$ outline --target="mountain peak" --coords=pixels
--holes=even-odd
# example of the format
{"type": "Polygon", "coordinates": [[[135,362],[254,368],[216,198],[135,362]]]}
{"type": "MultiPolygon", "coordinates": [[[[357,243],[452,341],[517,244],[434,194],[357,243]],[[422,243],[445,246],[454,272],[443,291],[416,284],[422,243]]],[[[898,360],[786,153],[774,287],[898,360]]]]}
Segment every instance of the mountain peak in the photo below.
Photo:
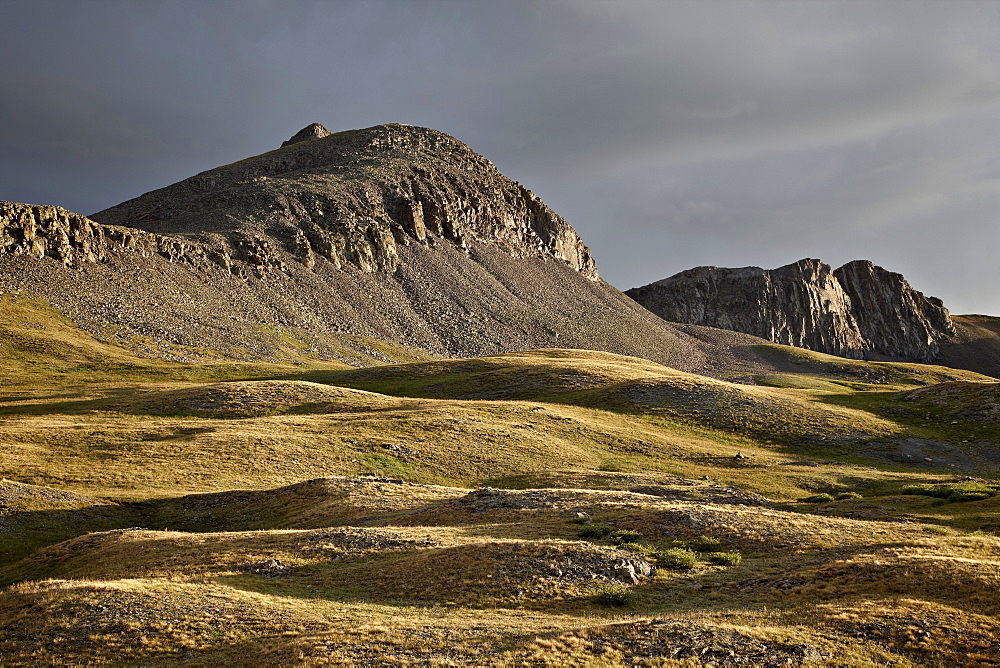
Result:
{"type": "MultiPolygon", "coordinates": [[[[594,282],[600,279],[590,253],[573,228],[526,188],[502,175],[492,163],[455,138],[436,130],[401,124],[390,124],[332,133],[315,123],[289,139],[285,147],[213,169],[93,215],[95,222],[139,228],[162,235],[187,235],[201,239],[209,235],[231,255],[246,255],[246,237],[268,237],[270,246],[291,248],[297,260],[312,270],[316,262],[336,270],[348,265],[365,272],[395,272],[399,265],[401,248],[414,244],[433,250],[443,242],[467,255],[482,243],[514,258],[548,258],[564,263],[594,282]]],[[[263,256],[256,251],[250,254],[263,261],[263,256]]]]}
{"type": "Polygon", "coordinates": [[[307,141],[311,141],[316,139],[320,139],[331,135],[332,133],[321,124],[317,123],[312,123],[301,130],[294,135],[288,140],[282,143],[281,147],[283,148],[287,146],[307,141]]]}

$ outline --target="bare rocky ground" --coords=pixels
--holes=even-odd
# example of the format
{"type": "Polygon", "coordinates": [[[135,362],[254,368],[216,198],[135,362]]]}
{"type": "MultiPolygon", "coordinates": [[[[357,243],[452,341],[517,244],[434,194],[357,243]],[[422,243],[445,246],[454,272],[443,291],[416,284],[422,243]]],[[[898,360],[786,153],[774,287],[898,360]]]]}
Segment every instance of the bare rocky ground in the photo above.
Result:
{"type": "Polygon", "coordinates": [[[400,248],[401,266],[393,273],[365,272],[347,265],[339,269],[321,263],[310,269],[290,260],[286,270],[241,277],[210,264],[199,267],[154,256],[146,258],[109,254],[107,262],[68,267],[54,260],[0,255],[0,289],[42,297],[97,337],[167,359],[297,359],[304,356],[323,357],[359,365],[433,357],[462,357],[542,347],[576,347],[644,356],[687,370],[716,374],[751,374],[768,368],[747,347],[761,341],[747,335],[706,328],[681,328],[664,322],[601,281],[592,281],[557,261],[538,258],[513,258],[485,244],[470,241],[471,255],[447,243],[433,250],[414,243],[400,248]]]}

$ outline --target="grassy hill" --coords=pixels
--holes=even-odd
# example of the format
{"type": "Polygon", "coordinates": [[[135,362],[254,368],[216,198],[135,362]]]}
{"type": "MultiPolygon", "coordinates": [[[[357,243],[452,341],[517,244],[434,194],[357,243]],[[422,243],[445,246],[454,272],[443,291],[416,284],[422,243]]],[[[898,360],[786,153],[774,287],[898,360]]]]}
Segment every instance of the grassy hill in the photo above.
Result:
{"type": "MultiPolygon", "coordinates": [[[[119,385],[132,381],[170,380],[187,381],[267,376],[287,372],[291,363],[301,363],[300,356],[291,343],[286,343],[285,350],[288,363],[250,363],[219,360],[217,354],[203,355],[198,350],[177,346],[177,356],[202,362],[193,364],[169,361],[162,356],[141,356],[133,350],[111,342],[100,340],[77,326],[66,316],[43,301],[25,295],[0,292],[0,377],[5,391],[29,391],[105,383],[119,385]]],[[[310,365],[330,368],[346,368],[346,364],[309,358],[310,365]]]]}
{"type": "Polygon", "coordinates": [[[771,369],[736,384],[686,373],[644,360],[592,351],[554,349],[462,360],[434,361],[353,369],[310,362],[259,364],[154,361],[89,336],[46,306],[4,294],[0,458],[0,652],[8,665],[116,662],[131,665],[494,663],[554,665],[634,665],[644,661],[680,665],[987,665],[998,660],[997,581],[1000,553],[996,443],[1000,442],[996,380],[942,367],[852,361],[776,345],[754,351],[771,369]]]}

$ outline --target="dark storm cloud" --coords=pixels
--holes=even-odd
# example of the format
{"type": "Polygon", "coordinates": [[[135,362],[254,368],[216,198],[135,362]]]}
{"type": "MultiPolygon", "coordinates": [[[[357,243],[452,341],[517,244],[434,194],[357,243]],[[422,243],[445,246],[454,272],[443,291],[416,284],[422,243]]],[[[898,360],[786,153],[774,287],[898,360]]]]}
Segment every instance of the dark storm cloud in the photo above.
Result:
{"type": "Polygon", "coordinates": [[[696,264],[777,266],[809,255],[837,263],[864,256],[907,275],[916,288],[941,296],[954,310],[1000,312],[993,250],[999,240],[996,212],[1000,209],[1000,5],[989,2],[535,2],[171,2],[0,1],[0,198],[58,204],[87,213],[226,162],[271,149],[308,122],[318,121],[335,130],[395,121],[436,127],[460,138],[535,191],[574,224],[594,251],[604,277],[622,288],[654,280],[696,264]]]}

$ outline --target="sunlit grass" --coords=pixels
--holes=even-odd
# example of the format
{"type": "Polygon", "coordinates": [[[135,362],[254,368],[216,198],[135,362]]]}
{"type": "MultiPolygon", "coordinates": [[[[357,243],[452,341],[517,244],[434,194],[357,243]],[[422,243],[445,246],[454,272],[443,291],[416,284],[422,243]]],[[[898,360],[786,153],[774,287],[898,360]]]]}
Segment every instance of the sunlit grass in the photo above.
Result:
{"type": "MultiPolygon", "coordinates": [[[[982,457],[969,441],[997,442],[982,378],[937,367],[868,363],[768,346],[776,370],[749,386],[696,376],[638,359],[590,351],[544,350],[470,360],[421,361],[394,349],[385,356],[413,363],[358,369],[300,358],[297,365],[207,361],[184,364],[148,359],[87,335],[43,305],[6,295],[7,316],[0,323],[10,343],[0,359],[7,383],[0,405],[0,545],[0,652],[10,663],[243,664],[405,663],[628,664],[645,655],[691,663],[719,652],[777,662],[864,665],[949,665],[990,660],[1000,636],[996,573],[1000,565],[998,503],[992,481],[963,481],[945,467],[879,461],[871,452],[891,452],[902,439],[924,439],[982,457]]],[[[293,331],[274,331],[292,356],[304,350],[293,331]]]]}

